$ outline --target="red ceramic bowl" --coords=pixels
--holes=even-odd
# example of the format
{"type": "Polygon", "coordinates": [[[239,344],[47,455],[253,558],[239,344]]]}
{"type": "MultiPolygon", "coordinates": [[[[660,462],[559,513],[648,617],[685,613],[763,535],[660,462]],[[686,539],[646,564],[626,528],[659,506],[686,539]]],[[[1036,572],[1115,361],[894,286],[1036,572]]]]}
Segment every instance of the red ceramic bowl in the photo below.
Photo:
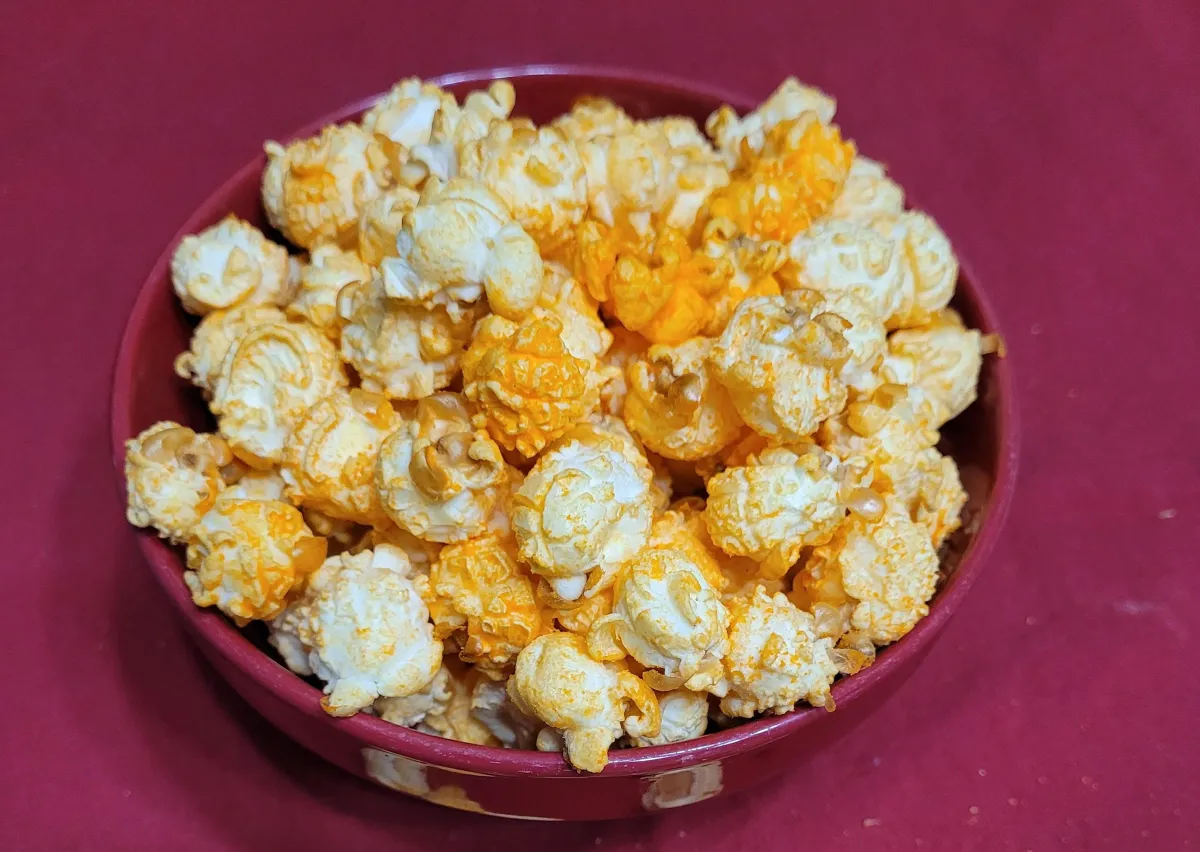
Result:
{"type": "MultiPolygon", "coordinates": [[[[873,667],[835,684],[836,713],[812,708],[754,721],[683,744],[613,752],[608,767],[599,775],[580,775],[555,754],[503,750],[440,739],[364,716],[336,720],[320,710],[318,689],[293,674],[269,654],[261,635],[240,631],[214,610],[195,608],[183,581],[181,553],[150,534],[138,535],[141,548],[174,607],[210,662],[255,709],[301,744],[348,771],[440,804],[518,818],[564,820],[624,817],[692,803],[756,784],[836,741],[889,696],[923,658],[975,580],[998,537],[1013,486],[1017,454],[1017,427],[1011,378],[1005,361],[988,357],[981,376],[979,401],[944,429],[944,448],[958,461],[969,496],[967,524],[945,566],[947,577],[928,614],[906,638],[882,651],[873,667]]],[[[214,192],[185,223],[154,266],[135,303],[118,355],[112,400],[113,453],[122,485],[123,441],[158,420],[170,419],[201,429],[213,426],[199,393],[173,375],[172,358],[187,347],[193,321],[180,309],[169,282],[169,259],[179,239],[213,224],[230,211],[265,229],[258,186],[266,158],[260,153],[214,192]]],[[[680,113],[702,122],[722,102],[744,109],[753,106],[746,98],[656,76],[569,67],[535,67],[448,75],[435,81],[461,96],[494,78],[510,78],[517,89],[517,112],[542,123],[569,109],[579,95],[608,96],[638,118],[680,113]]],[[[969,324],[988,332],[999,331],[993,311],[965,267],[953,303],[969,324]]],[[[326,124],[354,119],[377,99],[372,97],[329,115],[293,135],[307,137],[326,124]]],[[[887,150],[869,152],[886,160],[887,150]]]]}

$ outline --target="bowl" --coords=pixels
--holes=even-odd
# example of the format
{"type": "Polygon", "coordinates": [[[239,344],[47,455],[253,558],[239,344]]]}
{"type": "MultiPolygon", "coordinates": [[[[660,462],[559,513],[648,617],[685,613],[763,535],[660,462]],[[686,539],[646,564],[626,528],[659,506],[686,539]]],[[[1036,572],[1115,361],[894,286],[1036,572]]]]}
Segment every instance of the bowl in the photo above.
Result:
{"type": "MultiPolygon", "coordinates": [[[[334,719],[321,710],[319,689],[285,669],[254,630],[240,631],[215,610],[194,607],[182,578],[182,554],[152,534],[136,532],[143,553],[173,607],[207,659],[250,705],[300,744],[346,770],[402,792],[450,807],[524,819],[567,820],[624,817],[687,805],[754,785],[834,744],[890,696],[923,659],[975,581],[996,542],[1013,487],[1017,454],[1017,426],[1012,381],[1006,361],[985,358],[977,402],[943,430],[943,448],[958,461],[969,497],[964,527],[943,565],[945,578],[926,618],[899,642],[882,650],[875,665],[833,685],[837,710],[799,709],[785,715],[756,720],[682,744],[614,751],[604,772],[580,775],[557,754],[497,749],[441,739],[363,715],[334,719]]],[[[172,360],[188,343],[194,321],[181,310],[170,285],[169,260],[179,239],[213,224],[231,211],[268,231],[258,194],[265,158],[260,152],[201,204],[160,256],[139,293],[122,340],[116,364],[111,405],[113,455],[122,489],[123,441],[158,420],[171,419],[198,429],[213,428],[200,393],[173,374],[172,360]]],[[[498,77],[511,80],[517,91],[517,113],[541,122],[569,109],[576,98],[587,94],[609,97],[638,118],[680,113],[700,121],[723,102],[744,110],[754,105],[743,97],[665,77],[587,68],[542,66],[447,75],[434,81],[460,96],[498,77]]],[[[964,263],[953,305],[971,326],[998,333],[994,312],[964,263]]],[[[292,135],[310,136],[326,124],[354,119],[377,100],[377,96],[346,106],[292,135]]],[[[886,160],[886,149],[869,153],[886,160]]]]}

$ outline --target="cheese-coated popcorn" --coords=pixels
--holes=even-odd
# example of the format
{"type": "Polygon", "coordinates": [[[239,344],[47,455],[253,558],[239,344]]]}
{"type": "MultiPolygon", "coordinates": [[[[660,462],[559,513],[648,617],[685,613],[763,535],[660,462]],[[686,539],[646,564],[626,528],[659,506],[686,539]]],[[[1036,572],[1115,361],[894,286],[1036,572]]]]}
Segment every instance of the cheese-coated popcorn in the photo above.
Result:
{"type": "Polygon", "coordinates": [[[357,251],[363,262],[372,267],[377,267],[385,258],[397,256],[397,236],[402,229],[405,217],[415,209],[421,196],[416,190],[404,186],[395,186],[381,193],[364,206],[358,224],[357,251]]]}
{"type": "Polygon", "coordinates": [[[657,694],[661,715],[660,732],[655,736],[630,737],[631,744],[636,747],[644,747],[664,745],[696,739],[704,734],[708,724],[709,702],[706,694],[685,689],[679,689],[657,694]]]}
{"type": "Polygon", "coordinates": [[[779,242],[768,240],[756,240],[739,233],[736,224],[730,220],[718,218],[706,222],[701,239],[701,251],[718,264],[726,281],[723,288],[710,297],[713,313],[703,332],[706,336],[719,336],[740,303],[749,296],[777,296],[782,292],[781,283],[774,275],[788,262],[786,247],[779,242]]]}
{"type": "MultiPolygon", "coordinates": [[[[414,77],[398,81],[381,100],[363,115],[362,126],[368,132],[374,135],[387,155],[393,170],[398,177],[405,178],[413,147],[430,144],[436,122],[440,116],[456,124],[459,114],[459,106],[453,95],[436,86],[414,77]]],[[[425,174],[418,169],[416,174],[425,174]]]]}
{"type": "Polygon", "coordinates": [[[956,287],[959,269],[958,260],[947,236],[930,216],[918,210],[876,218],[872,223],[876,231],[895,241],[903,253],[905,270],[900,301],[896,310],[888,319],[888,329],[915,327],[935,321],[936,314],[948,305],[956,287]]]}
{"type": "Polygon", "coordinates": [[[272,501],[286,501],[286,494],[287,483],[277,469],[256,470],[239,464],[236,479],[226,475],[227,486],[219,495],[218,500],[232,499],[272,501]]]}
{"type": "Polygon", "coordinates": [[[460,541],[483,532],[507,480],[507,467],[496,444],[485,431],[472,425],[470,408],[461,396],[443,391],[419,400],[415,415],[386,439],[379,450],[375,481],[384,510],[396,524],[421,538],[441,542],[460,541]]]}
{"type": "Polygon", "coordinates": [[[457,376],[463,353],[469,341],[476,315],[470,314],[454,319],[442,308],[429,309],[402,305],[386,297],[381,278],[375,275],[368,283],[348,285],[338,294],[338,317],[343,324],[340,343],[341,357],[355,369],[365,390],[383,394],[393,399],[416,400],[448,386],[457,376]]]}
{"type": "Polygon", "coordinates": [[[444,658],[443,664],[429,685],[413,695],[399,698],[381,698],[376,700],[374,706],[375,713],[390,723],[413,728],[423,733],[448,739],[480,745],[499,745],[487,726],[477,716],[473,707],[474,690],[480,682],[487,680],[468,668],[444,658]]]}
{"type": "Polygon", "coordinates": [[[535,315],[548,315],[556,318],[563,324],[562,337],[569,352],[576,357],[589,360],[599,358],[607,352],[612,344],[614,334],[604,324],[599,315],[597,303],[579,281],[574,279],[564,265],[548,261],[545,265],[545,275],[537,304],[534,309],[535,315]]]}
{"type": "Polygon", "coordinates": [[[393,181],[385,153],[373,136],[354,123],[325,127],[318,136],[296,141],[286,146],[271,141],[264,145],[268,160],[262,183],[263,204],[269,221],[291,242],[306,249],[312,249],[322,242],[333,242],[350,247],[356,242],[359,218],[365,206],[393,181]]]}
{"type": "Polygon", "coordinates": [[[557,595],[566,602],[583,596],[591,571],[599,572],[590,579],[593,592],[608,584],[617,568],[645,545],[652,521],[651,469],[634,441],[614,430],[584,424],[571,431],[541,455],[515,497],[512,520],[521,559],[529,562],[534,572],[547,579],[557,595]]]}
{"type": "Polygon", "coordinates": [[[976,398],[985,340],[978,330],[966,328],[958,314],[947,308],[936,313],[928,325],[895,331],[888,337],[887,352],[878,372],[884,381],[916,386],[933,405],[935,416],[932,425],[936,428],[963,412],[976,398]]]}
{"type": "Polygon", "coordinates": [[[744,162],[734,173],[728,185],[714,193],[709,200],[708,210],[710,217],[731,219],[743,233],[755,238],[788,242],[827,213],[847,178],[855,152],[853,144],[842,140],[838,127],[821,123],[813,112],[782,122],[766,133],[761,153],[744,162]]]}
{"type": "Polygon", "coordinates": [[[855,296],[870,308],[881,321],[887,322],[900,308],[903,297],[906,266],[903,245],[867,226],[845,221],[829,219],[818,223],[794,239],[789,246],[791,264],[787,271],[798,286],[814,289],[831,296],[837,293],[848,293],[855,296]]]}
{"type": "Polygon", "coordinates": [[[564,601],[557,596],[549,585],[542,578],[537,588],[538,599],[542,604],[542,620],[545,625],[555,624],[561,630],[577,634],[585,637],[595,621],[611,613],[613,606],[613,590],[611,586],[596,593],[590,597],[582,597],[574,601],[564,601]]]}
{"type": "Polygon", "coordinates": [[[584,97],[576,101],[571,110],[553,120],[552,125],[575,143],[586,142],[601,136],[613,136],[630,131],[635,123],[622,108],[606,98],[584,97]]]}
{"type": "Polygon", "coordinates": [[[774,297],[751,297],[742,302],[708,356],[718,381],[726,387],[741,418],[762,436],[780,441],[797,441],[813,433],[822,421],[844,408],[848,391],[839,376],[851,353],[844,333],[850,326],[846,319],[829,311],[828,305],[815,291],[801,290],[774,297]]]}
{"type": "Polygon", "coordinates": [[[709,583],[703,571],[681,551],[668,548],[647,548],[624,566],[615,584],[613,612],[593,623],[588,635],[588,652],[598,660],[622,660],[627,653],[648,669],[644,677],[653,688],[668,690],[683,686],[689,689],[723,694],[725,689],[721,660],[728,648],[726,633],[728,614],[717,591],[709,583]]]}
{"type": "Polygon", "coordinates": [[[519,320],[536,302],[543,278],[543,264],[536,243],[510,215],[500,198],[483,184],[461,177],[445,183],[435,182],[426,188],[417,207],[405,217],[404,224],[396,239],[397,257],[384,259],[380,264],[386,296],[406,304],[428,308],[445,307],[455,318],[486,293],[492,312],[519,320]]]}
{"type": "Polygon", "coordinates": [[[233,461],[229,447],[223,439],[215,435],[198,434],[191,429],[170,421],[163,421],[154,424],[136,437],[125,442],[125,476],[127,496],[126,520],[136,527],[154,527],[160,536],[175,542],[186,541],[199,520],[215,503],[226,485],[221,470],[233,461]]]}
{"type": "Polygon", "coordinates": [[[543,252],[551,251],[567,239],[573,227],[581,221],[587,209],[587,188],[583,163],[574,143],[553,126],[537,127],[526,118],[494,123],[485,137],[464,147],[459,164],[460,174],[484,184],[501,199],[512,216],[537,243],[543,252]]]}
{"type": "Polygon", "coordinates": [[[602,363],[613,369],[613,378],[602,387],[600,394],[602,411],[611,416],[622,417],[629,389],[627,371],[630,365],[647,350],[649,344],[642,336],[618,325],[610,330],[613,342],[602,358],[602,363]]]}
{"type": "Polygon", "coordinates": [[[667,197],[657,218],[661,226],[691,232],[712,193],[730,183],[730,169],[692,119],[676,116],[651,120],[639,125],[640,132],[649,136],[665,148],[667,167],[666,181],[667,197]]]}
{"type": "Polygon", "coordinates": [[[579,144],[578,150],[585,168],[587,200],[591,217],[607,226],[628,225],[643,234],[649,231],[652,217],[667,201],[669,163],[666,150],[649,135],[630,127],[628,131],[609,136],[598,136],[579,144]]]}
{"type": "Polygon", "coordinates": [[[184,237],[171,258],[171,275],[174,291],[187,311],[202,315],[214,311],[255,304],[283,306],[291,298],[292,288],[288,254],[285,248],[270,241],[256,228],[231,213],[218,223],[197,234],[184,237]]]}
{"type": "Polygon", "coordinates": [[[729,649],[725,662],[730,692],[721,700],[720,709],[728,716],[746,718],[759,713],[783,714],[792,710],[797,702],[805,701],[816,707],[833,706],[829,688],[839,670],[829,656],[834,644],[832,638],[818,638],[814,616],[797,608],[782,594],[768,595],[760,586],[750,596],[734,599],[730,605],[729,649]]]}
{"type": "Polygon", "coordinates": [[[562,734],[567,758],[577,769],[599,773],[607,763],[609,747],[624,734],[632,736],[655,736],[660,728],[660,713],[656,697],[644,681],[616,664],[595,661],[588,655],[585,639],[570,633],[550,633],[535,640],[519,654],[514,675],[508,682],[509,695],[518,709],[539,719],[562,734]]]}
{"type": "Polygon", "coordinates": [[[285,445],[282,462],[282,474],[288,485],[288,496],[294,503],[317,510],[332,517],[372,526],[385,526],[388,522],[375,487],[375,468],[381,445],[387,436],[401,426],[402,420],[385,397],[357,388],[348,391],[338,390],[313,404],[296,425],[285,445]]]}
{"type": "Polygon", "coordinates": [[[226,355],[214,391],[210,409],[218,416],[218,427],[238,457],[253,467],[264,468],[274,466],[282,460],[284,446],[292,430],[310,406],[336,390],[346,386],[347,379],[334,344],[314,327],[301,323],[281,323],[276,322],[255,327],[244,334],[226,355]]]}
{"type": "Polygon", "coordinates": [[[492,314],[480,323],[463,362],[464,394],[477,405],[475,424],[486,428],[501,447],[531,458],[598,406],[600,389],[611,375],[597,370],[595,361],[578,357],[572,354],[563,336],[563,323],[556,317],[545,315],[532,317],[519,324],[492,314]]]}
{"type": "Polygon", "coordinates": [[[191,382],[203,390],[208,397],[213,392],[223,362],[227,353],[246,332],[260,325],[286,321],[285,313],[273,305],[245,305],[226,310],[219,310],[206,314],[194,330],[189,349],[178,355],[173,365],[177,375],[191,382]]]}
{"type": "Polygon", "coordinates": [[[667,458],[693,460],[716,453],[740,435],[743,424],[726,389],[713,378],[713,370],[707,359],[713,347],[713,341],[705,338],[695,338],[674,346],[654,345],[644,357],[633,361],[628,370],[629,392],[625,400],[624,419],[631,430],[649,449],[667,458]]]}
{"type": "Polygon", "coordinates": [[[783,122],[796,119],[806,113],[813,112],[822,124],[831,124],[836,110],[836,101],[830,96],[816,88],[804,85],[795,78],[789,77],[758,107],[741,118],[731,106],[724,105],[708,117],[705,128],[732,168],[747,154],[757,154],[762,151],[767,133],[783,122]]]}
{"type": "Polygon", "coordinates": [[[512,547],[493,533],[445,546],[432,567],[429,577],[430,596],[428,600],[437,635],[442,639],[457,634],[461,660],[496,671],[504,669],[541,630],[539,608],[530,576],[517,562],[512,547]]]}
{"type": "Polygon", "coordinates": [[[393,524],[385,527],[369,529],[350,550],[355,553],[365,550],[372,550],[383,544],[393,546],[403,551],[407,557],[412,568],[412,577],[427,576],[442,547],[440,543],[432,542],[421,539],[404,529],[393,524]]]}
{"type": "MultiPolygon", "coordinates": [[[[451,703],[453,695],[450,671],[443,666],[426,686],[417,692],[401,697],[378,698],[374,703],[373,708],[375,714],[385,721],[398,726],[421,729],[422,723],[429,717],[440,717],[445,715],[451,703]]],[[[432,729],[424,732],[432,733],[432,729]]]]}
{"type": "Polygon", "coordinates": [[[287,305],[286,314],[294,320],[305,321],[320,329],[333,339],[337,339],[340,333],[339,321],[337,311],[337,297],[342,288],[352,283],[362,283],[370,280],[372,273],[370,267],[362,261],[356,253],[344,250],[333,244],[324,244],[312,250],[309,261],[300,269],[298,291],[292,302],[287,305]]]}
{"type": "Polygon", "coordinates": [[[848,221],[864,225],[873,225],[876,221],[890,217],[898,217],[903,213],[905,196],[902,188],[888,177],[883,165],[859,154],[854,159],[844,186],[834,201],[829,213],[831,218],[848,221]]]}
{"type": "Polygon", "coordinates": [[[415,693],[427,686],[442,664],[442,643],[435,638],[428,611],[410,577],[411,567],[402,550],[381,544],[374,550],[328,558],[311,578],[303,595],[273,625],[272,642],[285,658],[298,657],[297,646],[307,656],[307,667],[326,683],[322,707],[333,716],[347,716],[370,706],[379,697],[401,697],[415,693]],[[294,649],[285,654],[283,647],[294,649]]]}
{"type": "Polygon", "coordinates": [[[242,625],[253,619],[271,619],[285,609],[289,593],[309,574],[318,569],[326,555],[326,540],[312,535],[298,510],[282,501],[219,500],[195,525],[187,551],[187,569],[184,579],[196,604],[203,607],[215,606],[242,625]]]}
{"type": "Polygon", "coordinates": [[[762,563],[762,574],[768,578],[780,577],[796,562],[802,548],[826,542],[845,516],[846,509],[841,500],[841,486],[835,472],[818,451],[799,452],[789,447],[773,447],[751,457],[747,466],[730,468],[709,479],[705,521],[713,541],[728,554],[748,557],[762,563]]]}
{"type": "Polygon", "coordinates": [[[696,497],[677,501],[655,518],[647,544],[648,548],[673,550],[681,552],[701,572],[708,584],[718,591],[723,591],[728,583],[722,569],[722,560],[730,558],[712,543],[703,517],[704,499],[696,497]]]}
{"type": "Polygon", "coordinates": [[[912,629],[928,612],[927,604],[934,594],[938,577],[938,558],[925,527],[910,520],[903,508],[889,502],[884,514],[873,521],[854,513],[828,544],[814,548],[800,577],[812,600],[837,606],[847,601],[854,606],[849,622],[853,629],[865,633],[877,646],[894,642],[912,629]],[[846,598],[839,599],[838,586],[846,598]]]}
{"type": "Polygon", "coordinates": [[[840,380],[855,397],[869,394],[881,383],[877,371],[887,350],[887,335],[883,322],[861,299],[850,293],[828,293],[821,309],[844,319],[848,324],[840,331],[847,344],[849,356],[838,374],[840,380]]]}

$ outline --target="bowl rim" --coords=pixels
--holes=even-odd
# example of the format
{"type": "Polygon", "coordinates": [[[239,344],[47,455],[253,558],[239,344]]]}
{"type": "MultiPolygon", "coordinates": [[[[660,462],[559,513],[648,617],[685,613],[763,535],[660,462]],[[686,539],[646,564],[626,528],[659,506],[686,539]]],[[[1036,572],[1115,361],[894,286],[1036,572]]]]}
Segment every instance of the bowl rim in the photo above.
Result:
{"type": "MultiPolygon", "coordinates": [[[[498,748],[448,740],[391,724],[362,713],[346,718],[331,717],[320,708],[321,692],[263,653],[217,611],[195,607],[183,580],[180,555],[152,532],[130,530],[157,579],[195,637],[241,673],[282,702],[366,746],[444,769],[497,776],[582,777],[560,754],[498,748]]],[[[888,647],[871,667],[834,684],[833,697],[843,707],[884,680],[932,642],[965,598],[998,540],[1014,491],[1019,451],[1018,415],[1010,359],[999,359],[994,367],[999,393],[997,442],[999,462],[990,498],[975,535],[950,581],[930,603],[930,612],[902,639],[888,647]]],[[[135,351],[158,286],[168,274],[171,255],[182,238],[225,211],[220,201],[232,187],[259,177],[265,158],[260,154],[234,172],[201,202],[165,247],[140,288],[123,332],[115,362],[110,400],[112,452],[121,499],[125,502],[124,441],[133,436],[129,405],[135,368],[135,351]]],[[[684,769],[758,749],[818,722],[827,712],[822,708],[800,707],[786,714],[755,719],[728,730],[678,744],[613,751],[600,777],[633,776],[684,769]]],[[[429,82],[444,86],[536,77],[566,77],[635,85],[684,96],[711,98],[743,111],[754,107],[748,98],[721,88],[659,73],[576,64],[534,64],[459,71],[428,78],[429,82]]],[[[993,306],[960,257],[959,287],[965,289],[987,331],[1001,332],[993,306]]],[[[313,134],[326,124],[344,121],[376,103],[385,92],[352,102],[280,138],[293,139],[313,134]]]]}

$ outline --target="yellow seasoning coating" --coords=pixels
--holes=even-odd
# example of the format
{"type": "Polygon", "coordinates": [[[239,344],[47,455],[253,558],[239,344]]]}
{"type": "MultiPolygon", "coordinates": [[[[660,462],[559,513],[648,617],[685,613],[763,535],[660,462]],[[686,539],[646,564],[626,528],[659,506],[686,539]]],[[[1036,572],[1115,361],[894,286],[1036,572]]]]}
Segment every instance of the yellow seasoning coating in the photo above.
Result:
{"type": "Polygon", "coordinates": [[[152,425],[134,438],[126,441],[124,470],[127,495],[126,519],[135,527],[154,527],[160,536],[176,543],[188,540],[197,522],[215,504],[225,487],[221,471],[233,461],[230,449],[224,440],[216,435],[200,434],[171,421],[162,421],[152,425]]]}
{"type": "Polygon", "coordinates": [[[247,305],[224,310],[218,310],[207,313],[194,330],[189,349],[177,356],[174,367],[176,374],[201,388],[207,397],[211,396],[220,374],[221,365],[229,351],[247,331],[261,325],[286,321],[285,313],[273,305],[247,305]]]}
{"type": "Polygon", "coordinates": [[[295,297],[286,307],[287,316],[294,320],[307,322],[322,331],[336,341],[340,335],[340,325],[337,312],[337,297],[342,288],[353,283],[364,283],[370,280],[372,271],[353,251],[344,250],[333,244],[322,244],[312,251],[308,262],[300,268],[298,290],[295,297]]]}

